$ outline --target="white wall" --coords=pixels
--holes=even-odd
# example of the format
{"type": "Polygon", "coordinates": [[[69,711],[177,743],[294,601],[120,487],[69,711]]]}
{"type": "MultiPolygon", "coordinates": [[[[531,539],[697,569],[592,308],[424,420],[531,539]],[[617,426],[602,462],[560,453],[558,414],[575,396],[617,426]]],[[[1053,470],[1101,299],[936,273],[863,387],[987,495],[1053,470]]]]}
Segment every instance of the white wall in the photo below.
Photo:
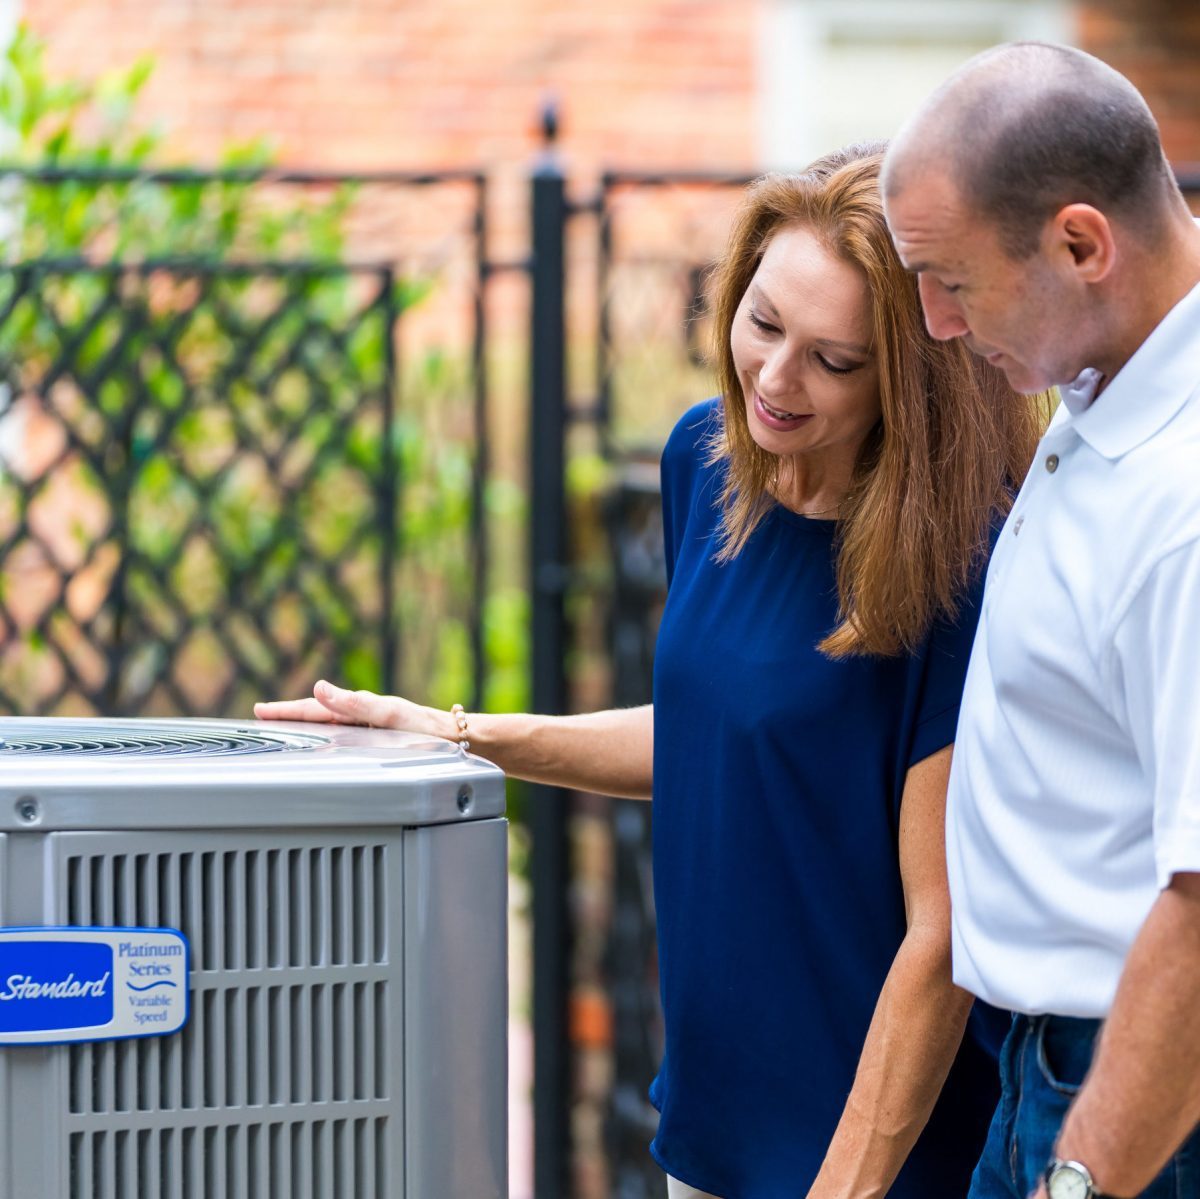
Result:
{"type": "Polygon", "coordinates": [[[766,0],[759,54],[759,154],[764,168],[794,169],[848,141],[892,136],[905,118],[930,91],[967,58],[992,45],[1013,40],[1077,41],[1072,0],[766,0]]]}

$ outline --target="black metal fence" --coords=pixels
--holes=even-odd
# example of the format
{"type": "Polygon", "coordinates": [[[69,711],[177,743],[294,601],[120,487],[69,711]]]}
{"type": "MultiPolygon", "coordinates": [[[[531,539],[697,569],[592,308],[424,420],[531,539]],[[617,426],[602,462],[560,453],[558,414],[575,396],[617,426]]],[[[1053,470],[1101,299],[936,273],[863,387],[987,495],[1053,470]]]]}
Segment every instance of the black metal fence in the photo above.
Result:
{"type": "Polygon", "coordinates": [[[17,256],[0,274],[0,709],[30,713],[245,715],[254,698],[303,690],[322,674],[392,691],[405,679],[426,681],[449,655],[458,665],[457,689],[479,704],[484,684],[483,588],[488,565],[483,501],[487,474],[485,345],[486,183],[479,174],[343,176],[236,171],[202,174],[48,169],[5,172],[7,208],[18,226],[50,188],[96,209],[110,202],[113,220],[97,223],[77,256],[17,256]],[[423,192],[438,188],[464,193],[455,234],[468,285],[459,297],[436,294],[445,266],[427,271],[393,259],[357,262],[247,256],[233,239],[224,258],[183,248],[148,260],[108,251],[121,240],[122,207],[153,189],[187,189],[199,210],[215,190],[271,191],[286,221],[286,190],[367,186],[423,192]],[[466,345],[454,365],[403,362],[404,333],[418,300],[461,306],[466,345]]]}
{"type": "MultiPolygon", "coordinates": [[[[730,173],[607,173],[593,196],[573,201],[553,151],[554,125],[547,126],[547,147],[533,181],[533,438],[546,437],[545,454],[536,454],[531,498],[534,629],[533,703],[537,710],[563,710],[571,698],[562,664],[567,645],[564,607],[571,557],[563,489],[563,445],[580,428],[592,431],[594,448],[609,464],[612,479],[606,509],[611,554],[608,611],[612,702],[621,706],[649,702],[653,642],[664,586],[656,451],[682,409],[711,393],[704,357],[707,270],[723,246],[732,205],[748,178],[730,173]],[[568,347],[594,347],[593,393],[581,396],[568,394],[568,347]],[[580,327],[568,328],[570,275],[575,271],[595,289],[580,327]]],[[[634,801],[612,801],[613,890],[606,955],[601,967],[611,1010],[611,1086],[605,1098],[604,1145],[609,1193],[627,1199],[662,1195],[665,1181],[645,1150],[656,1120],[645,1093],[657,1067],[661,1038],[650,858],[650,805],[634,801]]],[[[532,798],[533,872],[536,1194],[539,1199],[571,1194],[571,1113],[582,1101],[571,1067],[580,1051],[570,1043],[565,1000],[573,982],[568,878],[570,798],[560,791],[539,787],[532,798]]]]}

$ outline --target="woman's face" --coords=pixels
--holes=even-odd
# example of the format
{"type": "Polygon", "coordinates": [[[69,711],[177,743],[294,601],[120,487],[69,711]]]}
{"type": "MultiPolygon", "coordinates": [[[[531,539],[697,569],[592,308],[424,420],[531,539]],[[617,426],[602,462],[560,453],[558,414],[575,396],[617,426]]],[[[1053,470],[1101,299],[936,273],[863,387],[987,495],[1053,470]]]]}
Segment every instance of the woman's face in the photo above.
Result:
{"type": "Polygon", "coordinates": [[[871,301],[862,270],[831,254],[805,226],[787,226],[773,235],[734,317],[731,340],[733,358],[743,390],[750,433],[759,447],[777,456],[826,455],[850,470],[865,439],[880,417],[878,364],[872,343],[871,301]]]}

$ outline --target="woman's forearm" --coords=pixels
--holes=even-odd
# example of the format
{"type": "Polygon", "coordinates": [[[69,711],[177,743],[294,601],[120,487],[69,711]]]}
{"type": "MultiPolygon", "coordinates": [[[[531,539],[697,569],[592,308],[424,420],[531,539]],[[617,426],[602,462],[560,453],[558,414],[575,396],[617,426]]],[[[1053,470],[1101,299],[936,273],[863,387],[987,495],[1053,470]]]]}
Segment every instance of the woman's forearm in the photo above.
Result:
{"type": "Polygon", "coordinates": [[[865,1199],[886,1194],[929,1117],[959,1047],[973,998],[951,982],[948,940],[943,930],[910,929],[891,967],[870,1024],[853,1086],[809,1199],[865,1199]]]}
{"type": "MultiPolygon", "coordinates": [[[[496,763],[510,776],[562,787],[640,799],[650,799],[652,777],[653,705],[561,717],[524,714],[466,713],[466,736],[472,751],[496,763]]],[[[254,709],[257,719],[375,726],[458,740],[464,739],[454,714],[397,696],[389,696],[361,690],[350,691],[323,680],[316,682],[312,698],[256,703],[254,709]]]]}
{"type": "Polygon", "coordinates": [[[640,707],[568,716],[468,713],[470,750],[492,761],[511,776],[562,787],[638,799],[650,799],[652,779],[653,711],[651,704],[640,707]]]}

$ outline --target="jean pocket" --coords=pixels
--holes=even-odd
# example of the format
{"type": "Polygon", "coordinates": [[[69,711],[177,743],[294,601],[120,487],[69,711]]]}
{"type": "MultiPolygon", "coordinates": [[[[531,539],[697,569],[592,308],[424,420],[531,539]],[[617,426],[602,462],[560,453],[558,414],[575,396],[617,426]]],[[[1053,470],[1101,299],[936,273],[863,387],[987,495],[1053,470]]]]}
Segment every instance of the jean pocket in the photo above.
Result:
{"type": "Polygon", "coordinates": [[[1050,1018],[1040,1021],[1036,1036],[1036,1058],[1040,1073],[1047,1084],[1061,1095],[1074,1096],[1080,1089],[1091,1063],[1095,1040],[1098,1033],[1098,1023],[1091,1021],[1068,1021],[1061,1018],[1050,1018]]]}

